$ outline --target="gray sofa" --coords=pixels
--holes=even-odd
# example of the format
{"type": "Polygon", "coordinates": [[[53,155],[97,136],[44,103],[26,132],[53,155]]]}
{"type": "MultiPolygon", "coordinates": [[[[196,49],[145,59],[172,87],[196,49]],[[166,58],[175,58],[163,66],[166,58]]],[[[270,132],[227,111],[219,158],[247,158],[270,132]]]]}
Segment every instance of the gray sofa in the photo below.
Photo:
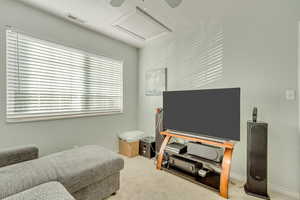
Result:
{"type": "MultiPolygon", "coordinates": [[[[85,146],[49,155],[44,157],[38,158],[38,149],[33,147],[26,147],[14,150],[5,150],[0,153],[0,184],[0,199],[6,198],[10,200],[16,198],[15,195],[25,195],[40,194],[48,196],[49,191],[45,188],[49,187],[49,184],[56,185],[51,188],[58,190],[56,191],[62,195],[64,194],[66,198],[59,198],[56,200],[63,199],[69,200],[67,190],[76,200],[101,200],[113,194],[119,189],[120,171],[124,166],[124,162],[122,158],[115,153],[103,148],[99,146],[85,146]],[[61,183],[66,190],[65,192],[61,189],[61,183]],[[46,190],[45,193],[40,191],[46,190]]],[[[28,198],[31,199],[53,199],[50,194],[50,198],[28,198]]],[[[18,198],[22,200],[27,198],[18,198]]]]}
{"type": "Polygon", "coordinates": [[[3,199],[6,200],[75,200],[67,190],[58,182],[50,182],[43,184],[24,191],[10,196],[6,198],[3,199]]]}

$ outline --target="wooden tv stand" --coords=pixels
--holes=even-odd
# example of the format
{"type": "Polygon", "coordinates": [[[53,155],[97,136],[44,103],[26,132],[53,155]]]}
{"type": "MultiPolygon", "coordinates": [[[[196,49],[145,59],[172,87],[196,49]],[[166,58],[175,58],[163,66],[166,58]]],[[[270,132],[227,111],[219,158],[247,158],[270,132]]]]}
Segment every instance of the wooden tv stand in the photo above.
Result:
{"type": "Polygon", "coordinates": [[[157,168],[158,170],[162,169],[162,167],[163,157],[166,146],[172,137],[181,138],[185,140],[196,142],[200,142],[201,143],[224,148],[224,154],[221,166],[220,182],[218,191],[221,197],[228,198],[228,188],[230,176],[230,172],[232,156],[233,151],[234,147],[234,143],[226,141],[222,142],[209,140],[210,139],[205,139],[189,136],[177,134],[172,132],[164,131],[160,133],[161,135],[165,136],[165,138],[161,146],[161,148],[157,158],[157,168]]]}

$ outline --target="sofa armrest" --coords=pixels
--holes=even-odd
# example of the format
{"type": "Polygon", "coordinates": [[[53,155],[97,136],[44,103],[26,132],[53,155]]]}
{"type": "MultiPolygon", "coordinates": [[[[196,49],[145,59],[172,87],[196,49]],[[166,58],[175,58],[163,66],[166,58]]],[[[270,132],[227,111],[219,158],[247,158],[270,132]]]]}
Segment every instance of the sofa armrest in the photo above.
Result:
{"type": "Polygon", "coordinates": [[[22,146],[24,147],[19,147],[4,149],[0,149],[0,167],[4,167],[10,165],[16,164],[22,162],[31,160],[39,158],[38,157],[38,155],[39,151],[37,147],[33,146],[22,146]]]}

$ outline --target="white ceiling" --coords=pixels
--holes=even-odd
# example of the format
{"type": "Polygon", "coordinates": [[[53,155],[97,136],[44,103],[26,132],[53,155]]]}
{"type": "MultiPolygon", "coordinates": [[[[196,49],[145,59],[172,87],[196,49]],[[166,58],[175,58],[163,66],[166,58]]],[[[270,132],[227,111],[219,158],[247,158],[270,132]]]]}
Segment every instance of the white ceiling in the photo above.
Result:
{"type": "Polygon", "coordinates": [[[253,9],[256,13],[263,8],[263,5],[268,6],[270,1],[279,2],[279,0],[269,0],[269,1],[253,0],[184,0],[180,6],[176,8],[170,8],[164,0],[126,0],[124,4],[118,8],[110,6],[110,0],[17,0],[26,4],[66,19],[67,14],[71,14],[85,21],[87,23],[81,25],[93,30],[137,47],[141,47],[145,46],[147,42],[119,30],[112,25],[123,16],[135,12],[136,6],[143,8],[147,12],[174,31],[172,34],[191,29],[201,23],[201,19],[205,19],[213,17],[218,17],[226,15],[235,15],[236,13],[243,14],[247,13],[253,16],[253,9]]]}
{"type": "Polygon", "coordinates": [[[166,25],[174,30],[176,27],[177,21],[171,18],[182,10],[181,9],[187,1],[192,1],[190,0],[185,0],[181,6],[173,9],[168,6],[164,0],[126,0],[122,7],[117,8],[110,5],[110,0],[18,0],[24,3],[34,7],[50,13],[60,17],[66,18],[67,14],[71,14],[85,21],[86,23],[81,25],[94,30],[101,33],[122,41],[134,46],[139,47],[143,47],[146,42],[125,33],[113,27],[113,23],[114,23],[123,16],[130,14],[135,11],[136,6],[139,6],[144,9],[154,17],[162,22],[166,25]]]}

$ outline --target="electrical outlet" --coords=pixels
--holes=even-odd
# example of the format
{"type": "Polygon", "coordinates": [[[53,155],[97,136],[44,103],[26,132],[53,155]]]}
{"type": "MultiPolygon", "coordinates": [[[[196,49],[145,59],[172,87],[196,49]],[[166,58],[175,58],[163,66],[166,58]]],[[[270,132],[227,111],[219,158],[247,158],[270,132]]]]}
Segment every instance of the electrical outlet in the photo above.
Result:
{"type": "Polygon", "coordinates": [[[295,100],[296,97],[295,90],[289,89],[287,90],[286,91],[286,100],[295,100]]]}

